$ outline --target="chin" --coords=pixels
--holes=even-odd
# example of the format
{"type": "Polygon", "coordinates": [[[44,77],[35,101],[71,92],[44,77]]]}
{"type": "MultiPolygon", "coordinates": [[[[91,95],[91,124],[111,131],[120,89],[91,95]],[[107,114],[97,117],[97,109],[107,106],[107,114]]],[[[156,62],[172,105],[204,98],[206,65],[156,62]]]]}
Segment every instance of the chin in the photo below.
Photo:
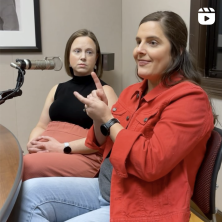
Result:
{"type": "Polygon", "coordinates": [[[86,75],[92,72],[85,70],[78,70],[78,73],[82,75],[86,75]]]}
{"type": "Polygon", "coordinates": [[[146,73],[137,73],[138,77],[142,78],[143,79],[148,79],[150,74],[146,73]]]}

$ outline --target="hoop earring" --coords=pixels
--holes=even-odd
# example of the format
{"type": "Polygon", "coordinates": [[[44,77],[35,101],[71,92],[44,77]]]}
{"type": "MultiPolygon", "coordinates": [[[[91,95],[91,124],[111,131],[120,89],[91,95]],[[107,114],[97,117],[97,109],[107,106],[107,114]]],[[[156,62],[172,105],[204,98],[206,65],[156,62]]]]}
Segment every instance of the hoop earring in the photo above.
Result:
{"type": "Polygon", "coordinates": [[[97,70],[97,66],[95,64],[94,69],[95,74],[97,70]]]}

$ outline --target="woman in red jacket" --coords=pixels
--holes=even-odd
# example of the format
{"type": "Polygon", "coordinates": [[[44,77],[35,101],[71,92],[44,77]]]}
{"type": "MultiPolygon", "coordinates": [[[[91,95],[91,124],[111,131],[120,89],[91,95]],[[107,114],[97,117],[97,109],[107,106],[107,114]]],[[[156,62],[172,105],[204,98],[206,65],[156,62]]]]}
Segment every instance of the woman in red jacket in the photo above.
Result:
{"type": "Polygon", "coordinates": [[[205,154],[206,144],[214,127],[212,110],[207,95],[199,85],[201,78],[194,66],[186,49],[187,45],[187,29],[183,20],[176,13],[164,11],[153,13],[143,18],[140,24],[136,38],[136,46],[133,53],[137,66],[137,74],[143,81],[130,86],[122,92],[117,102],[110,111],[107,105],[107,99],[102,87],[96,75],[92,73],[97,89],[85,98],[75,91],[74,95],[85,105],[85,111],[93,119],[94,124],[89,130],[86,141],[86,146],[96,150],[104,150],[103,155],[104,159],[100,171],[99,178],[46,178],[30,180],[24,183],[14,211],[12,217],[19,218],[18,221],[43,221],[55,221],[86,222],[90,221],[101,222],[135,222],[139,221],[174,222],[188,222],[190,214],[189,205],[193,190],[197,172],[205,154]]]}

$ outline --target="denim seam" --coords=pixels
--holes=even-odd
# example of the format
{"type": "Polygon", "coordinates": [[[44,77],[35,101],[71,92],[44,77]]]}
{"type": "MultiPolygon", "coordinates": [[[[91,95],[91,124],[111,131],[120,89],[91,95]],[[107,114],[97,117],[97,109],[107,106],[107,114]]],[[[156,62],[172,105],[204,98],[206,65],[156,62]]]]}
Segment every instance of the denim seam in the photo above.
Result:
{"type": "MultiPolygon", "coordinates": [[[[97,209],[99,208],[94,208],[85,206],[78,203],[73,203],[60,200],[46,200],[48,201],[44,200],[46,201],[36,204],[34,205],[36,206],[31,207],[30,217],[29,219],[31,219],[33,214],[34,210],[40,206],[47,203],[53,203],[53,202],[57,203],[61,203],[74,206],[84,209],[86,209],[90,211],[97,209]]],[[[32,221],[30,220],[29,220],[29,222],[32,221]]]]}

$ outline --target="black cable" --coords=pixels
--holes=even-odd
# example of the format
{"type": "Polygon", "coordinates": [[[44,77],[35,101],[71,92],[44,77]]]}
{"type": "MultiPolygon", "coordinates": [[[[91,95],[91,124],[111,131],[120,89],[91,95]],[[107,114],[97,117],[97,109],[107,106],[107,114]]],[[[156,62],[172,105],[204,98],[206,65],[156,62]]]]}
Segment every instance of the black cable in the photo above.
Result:
{"type": "Polygon", "coordinates": [[[17,83],[15,89],[12,91],[13,92],[4,97],[0,99],[0,104],[2,104],[5,99],[6,99],[17,92],[19,92],[20,89],[24,82],[24,80],[25,70],[23,70],[20,68],[18,68],[18,72],[17,83]]]}

